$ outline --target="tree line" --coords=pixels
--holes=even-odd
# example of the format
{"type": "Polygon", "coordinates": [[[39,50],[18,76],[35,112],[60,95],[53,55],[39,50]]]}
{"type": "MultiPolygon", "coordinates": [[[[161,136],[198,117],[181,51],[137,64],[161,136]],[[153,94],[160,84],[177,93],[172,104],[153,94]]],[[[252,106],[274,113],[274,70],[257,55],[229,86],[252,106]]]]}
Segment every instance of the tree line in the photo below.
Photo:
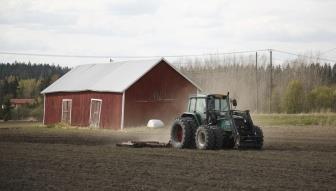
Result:
{"type": "MultiPolygon", "coordinates": [[[[199,58],[183,60],[179,60],[174,63],[178,69],[201,87],[205,93],[219,93],[224,94],[229,91],[230,96],[237,99],[239,108],[244,109],[249,109],[253,112],[264,113],[291,113],[336,111],[336,64],[330,63],[321,63],[318,59],[312,60],[301,58],[286,61],[280,64],[270,66],[269,59],[264,55],[258,57],[258,67],[256,67],[254,56],[215,56],[199,59],[199,58]]],[[[43,113],[43,99],[40,92],[71,69],[47,64],[15,63],[0,63],[0,119],[22,119],[31,116],[41,120],[43,113]],[[9,100],[12,98],[31,98],[35,99],[35,104],[23,107],[15,108],[11,108],[9,100]]]]}
{"type": "Polygon", "coordinates": [[[64,67],[46,64],[36,64],[20,62],[15,62],[13,63],[0,63],[0,104],[1,108],[0,113],[0,119],[6,119],[4,120],[15,119],[22,119],[31,115],[32,115],[39,119],[41,118],[43,105],[42,96],[41,98],[40,92],[56,80],[61,76],[65,74],[69,69],[68,67],[64,67]],[[13,98],[30,98],[35,99],[35,104],[22,107],[18,108],[11,108],[9,100],[13,98]]]}
{"type": "Polygon", "coordinates": [[[197,83],[206,93],[217,93],[226,94],[229,90],[230,96],[238,99],[238,106],[243,109],[249,109],[253,112],[266,113],[291,113],[336,111],[336,64],[332,63],[322,63],[317,59],[299,58],[285,61],[281,63],[270,65],[269,57],[263,55],[258,58],[258,66],[256,66],[255,56],[216,56],[200,59],[177,60],[176,63],[181,72],[197,83]]]}

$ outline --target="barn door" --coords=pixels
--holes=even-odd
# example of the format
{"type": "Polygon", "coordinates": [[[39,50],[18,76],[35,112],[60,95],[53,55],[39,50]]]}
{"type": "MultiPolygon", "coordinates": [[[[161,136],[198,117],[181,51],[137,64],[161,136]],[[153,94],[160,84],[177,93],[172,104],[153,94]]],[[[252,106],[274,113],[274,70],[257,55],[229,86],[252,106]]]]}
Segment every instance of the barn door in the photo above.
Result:
{"type": "Polygon", "coordinates": [[[71,124],[71,116],[72,104],[72,100],[70,99],[63,99],[62,102],[62,112],[61,121],[65,123],[71,124]]]}
{"type": "Polygon", "coordinates": [[[100,116],[101,110],[102,100],[98,99],[91,99],[90,114],[90,126],[95,128],[99,128],[100,120],[100,116]]]}

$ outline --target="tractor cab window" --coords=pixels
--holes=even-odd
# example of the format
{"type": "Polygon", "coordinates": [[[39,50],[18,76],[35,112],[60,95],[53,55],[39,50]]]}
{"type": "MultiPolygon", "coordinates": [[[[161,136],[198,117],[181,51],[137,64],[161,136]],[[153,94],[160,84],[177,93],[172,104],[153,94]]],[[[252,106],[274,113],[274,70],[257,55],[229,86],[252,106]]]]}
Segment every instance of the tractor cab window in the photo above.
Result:
{"type": "Polygon", "coordinates": [[[227,102],[227,100],[225,99],[221,99],[221,106],[220,104],[221,109],[219,110],[224,111],[228,111],[229,109],[227,102]]]}
{"type": "Polygon", "coordinates": [[[189,106],[188,110],[189,112],[193,112],[197,109],[195,109],[196,105],[196,98],[191,98],[189,104],[188,108],[189,106]]]}
{"type": "Polygon", "coordinates": [[[216,98],[215,101],[215,110],[220,111],[224,111],[224,112],[229,110],[229,109],[226,99],[220,99],[216,98]]]}
{"type": "Polygon", "coordinates": [[[221,107],[220,103],[220,99],[215,99],[215,110],[220,111],[221,107]]]}
{"type": "Polygon", "coordinates": [[[191,98],[189,104],[188,108],[189,112],[196,112],[202,115],[203,114],[205,113],[206,109],[206,103],[205,98],[191,98]]]}
{"type": "Polygon", "coordinates": [[[196,112],[202,114],[204,114],[206,110],[206,105],[205,98],[198,98],[196,104],[196,112]]]}

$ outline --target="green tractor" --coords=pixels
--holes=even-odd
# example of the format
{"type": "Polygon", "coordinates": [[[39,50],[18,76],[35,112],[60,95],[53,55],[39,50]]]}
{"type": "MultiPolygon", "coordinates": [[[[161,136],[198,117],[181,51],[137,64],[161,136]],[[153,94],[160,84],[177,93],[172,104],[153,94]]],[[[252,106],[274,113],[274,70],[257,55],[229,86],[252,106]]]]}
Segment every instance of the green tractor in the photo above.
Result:
{"type": "Polygon", "coordinates": [[[226,95],[211,94],[207,95],[198,95],[189,97],[188,111],[183,113],[181,116],[176,119],[172,126],[170,135],[170,143],[175,148],[195,148],[204,150],[208,149],[239,148],[248,148],[261,149],[263,145],[263,133],[261,128],[253,124],[249,111],[240,111],[231,108],[238,106],[236,99],[230,100],[229,93],[226,95]]]}

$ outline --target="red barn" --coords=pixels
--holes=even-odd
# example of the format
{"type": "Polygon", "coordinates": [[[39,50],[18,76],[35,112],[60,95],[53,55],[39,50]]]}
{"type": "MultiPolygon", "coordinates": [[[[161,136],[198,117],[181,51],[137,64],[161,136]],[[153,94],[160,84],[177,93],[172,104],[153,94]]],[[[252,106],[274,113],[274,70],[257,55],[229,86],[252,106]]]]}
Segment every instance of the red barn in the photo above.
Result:
{"type": "Polygon", "coordinates": [[[43,120],[44,124],[52,124],[62,122],[68,123],[75,126],[87,126],[103,128],[120,129],[127,127],[144,126],[149,119],[160,119],[168,123],[186,108],[187,99],[190,94],[196,94],[199,89],[194,83],[176,69],[164,59],[159,60],[138,60],[118,62],[114,62],[106,64],[90,64],[77,66],[41,92],[44,96],[44,116],[43,120]]]}

